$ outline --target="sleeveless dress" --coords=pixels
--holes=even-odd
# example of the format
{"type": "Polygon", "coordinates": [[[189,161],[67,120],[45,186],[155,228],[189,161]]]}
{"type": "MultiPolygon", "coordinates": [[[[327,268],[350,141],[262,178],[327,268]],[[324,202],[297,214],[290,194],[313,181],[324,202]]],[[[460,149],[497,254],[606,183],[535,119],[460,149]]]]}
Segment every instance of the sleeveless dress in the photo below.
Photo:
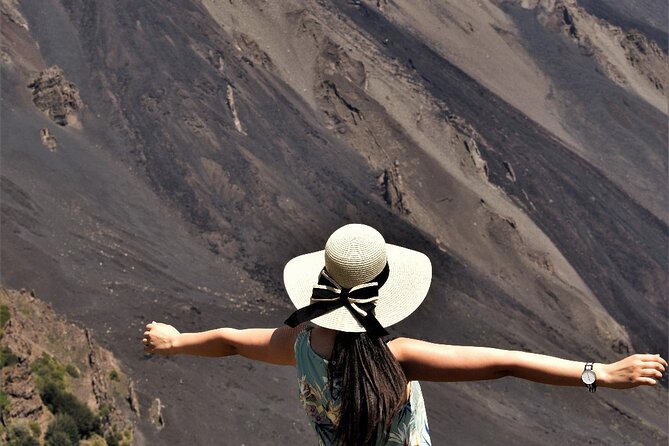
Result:
{"type": "MultiPolygon", "coordinates": [[[[296,365],[298,374],[299,396],[308,417],[310,424],[316,432],[319,440],[319,446],[331,446],[334,440],[334,436],[341,408],[338,382],[334,382],[331,390],[328,379],[328,361],[321,357],[311,348],[310,341],[311,328],[307,328],[298,335],[295,344],[296,365]]],[[[418,381],[411,381],[410,386],[410,398],[393,419],[388,436],[379,440],[378,446],[389,445],[412,446],[431,446],[429,430],[423,397],[418,381]]]]}

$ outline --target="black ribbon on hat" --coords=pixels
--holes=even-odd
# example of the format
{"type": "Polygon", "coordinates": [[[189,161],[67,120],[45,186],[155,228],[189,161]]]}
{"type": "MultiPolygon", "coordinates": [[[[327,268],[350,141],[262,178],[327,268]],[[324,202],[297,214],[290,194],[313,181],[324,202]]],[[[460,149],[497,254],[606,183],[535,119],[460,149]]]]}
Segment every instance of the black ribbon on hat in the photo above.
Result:
{"type": "Polygon", "coordinates": [[[383,328],[374,315],[374,311],[378,297],[378,292],[388,279],[389,273],[389,267],[387,262],[382,272],[369,282],[349,288],[342,288],[335,280],[330,277],[324,267],[320,274],[318,284],[313,287],[311,302],[308,306],[296,310],[284,323],[291,327],[295,327],[299,324],[324,315],[342,307],[346,307],[350,313],[365,329],[368,334],[374,337],[379,337],[388,335],[387,331],[383,328]]]}

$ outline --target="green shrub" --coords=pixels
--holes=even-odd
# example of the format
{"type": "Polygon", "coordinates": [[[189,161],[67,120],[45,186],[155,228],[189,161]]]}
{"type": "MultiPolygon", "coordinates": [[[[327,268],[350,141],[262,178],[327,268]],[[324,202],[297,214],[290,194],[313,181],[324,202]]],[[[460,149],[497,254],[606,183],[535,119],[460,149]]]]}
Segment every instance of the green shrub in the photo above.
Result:
{"type": "Polygon", "coordinates": [[[44,352],[42,356],[32,363],[31,368],[36,378],[36,384],[38,389],[42,389],[47,384],[53,384],[61,389],[65,389],[65,369],[62,364],[50,355],[44,352]]]}
{"type": "Polygon", "coordinates": [[[109,376],[110,380],[114,381],[118,381],[119,379],[119,374],[116,370],[112,369],[109,373],[109,376]]]}
{"type": "Polygon", "coordinates": [[[107,446],[119,446],[122,439],[122,435],[120,433],[116,432],[111,433],[111,432],[105,436],[105,440],[107,444],[107,446]]]}
{"type": "Polygon", "coordinates": [[[5,324],[9,321],[11,316],[10,313],[9,309],[7,305],[2,304],[1,306],[0,304],[0,330],[4,328],[5,324]]]}
{"type": "Polygon", "coordinates": [[[45,385],[40,393],[42,399],[52,413],[57,414],[64,414],[70,416],[75,423],[80,437],[88,437],[91,433],[99,431],[100,425],[100,421],[85,403],[78,400],[73,394],[64,391],[51,382],[45,385]]]}
{"type": "Polygon", "coordinates": [[[74,378],[78,378],[80,375],[79,371],[76,366],[75,366],[72,364],[68,364],[65,368],[65,370],[69,376],[73,377],[74,378]]]}
{"type": "Polygon", "coordinates": [[[41,429],[40,424],[36,421],[29,421],[29,428],[33,436],[38,437],[40,437],[41,433],[41,429]]]}
{"type": "Polygon", "coordinates": [[[39,441],[31,436],[28,430],[23,426],[12,426],[9,430],[8,435],[8,439],[7,446],[40,446],[39,441]]]}
{"type": "Polygon", "coordinates": [[[133,444],[133,439],[132,430],[127,429],[122,432],[117,432],[117,431],[106,433],[105,440],[108,446],[129,446],[133,444]]]}
{"type": "Polygon", "coordinates": [[[0,328],[4,328],[4,326],[10,319],[10,313],[9,308],[7,305],[3,304],[1,305],[0,306],[0,328]]]}
{"type": "Polygon", "coordinates": [[[45,442],[45,446],[73,446],[75,445],[66,433],[61,431],[55,431],[45,442]]]}
{"type": "Polygon", "coordinates": [[[0,350],[0,368],[8,367],[14,365],[18,362],[18,358],[8,347],[4,346],[0,350]]]}
{"type": "Polygon", "coordinates": [[[109,404],[107,403],[102,403],[99,408],[98,415],[101,423],[107,423],[109,420],[109,416],[111,412],[111,408],[109,404]]]}
{"type": "Polygon", "coordinates": [[[4,414],[9,405],[9,400],[7,396],[1,388],[0,391],[0,415],[4,414]]]}
{"type": "Polygon", "coordinates": [[[132,429],[128,428],[129,429],[124,429],[122,432],[122,438],[120,442],[119,446],[131,446],[134,444],[133,439],[133,433],[132,429]]]}
{"type": "Polygon", "coordinates": [[[79,434],[76,423],[70,415],[64,414],[58,414],[49,425],[45,437],[45,444],[48,446],[79,446],[79,434]]]}
{"type": "Polygon", "coordinates": [[[109,446],[103,437],[100,436],[96,434],[95,434],[89,438],[86,442],[87,446],[109,446]]]}

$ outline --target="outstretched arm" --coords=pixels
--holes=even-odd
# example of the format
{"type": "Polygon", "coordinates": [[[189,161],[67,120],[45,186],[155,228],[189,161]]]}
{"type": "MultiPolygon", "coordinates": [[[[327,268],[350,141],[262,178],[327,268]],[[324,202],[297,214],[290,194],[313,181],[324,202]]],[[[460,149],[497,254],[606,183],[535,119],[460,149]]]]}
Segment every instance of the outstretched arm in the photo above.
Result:
{"type": "MultiPolygon", "coordinates": [[[[584,366],[583,362],[562,359],[550,356],[524,352],[481,347],[456,346],[437,344],[406,338],[399,338],[389,343],[389,347],[402,366],[409,380],[445,381],[465,381],[495,379],[507,376],[512,376],[546,384],[572,386],[582,386],[581,376],[584,366]]],[[[643,385],[654,385],[661,377],[668,363],[658,355],[640,355],[630,356],[612,364],[595,363],[593,369],[597,377],[598,386],[617,388],[627,388],[643,385]]]]}
{"type": "Polygon", "coordinates": [[[222,328],[196,333],[181,333],[171,325],[153,322],[147,325],[143,340],[147,352],[166,355],[181,354],[216,357],[226,356],[239,354],[251,359],[282,365],[294,365],[295,361],[293,347],[297,335],[302,330],[301,326],[294,328],[285,327],[266,329],[259,328],[239,330],[231,328],[222,328]]]}

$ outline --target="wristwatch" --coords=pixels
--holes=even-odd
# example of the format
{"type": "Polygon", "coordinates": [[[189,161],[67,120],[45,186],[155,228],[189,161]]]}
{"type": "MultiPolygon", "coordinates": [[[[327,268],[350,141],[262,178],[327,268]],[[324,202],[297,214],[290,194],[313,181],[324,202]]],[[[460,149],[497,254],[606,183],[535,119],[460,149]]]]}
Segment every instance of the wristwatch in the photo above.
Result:
{"type": "Polygon", "coordinates": [[[590,392],[596,392],[596,375],[593,369],[593,362],[589,362],[585,364],[584,370],[581,376],[582,381],[586,386],[590,392]]]}

